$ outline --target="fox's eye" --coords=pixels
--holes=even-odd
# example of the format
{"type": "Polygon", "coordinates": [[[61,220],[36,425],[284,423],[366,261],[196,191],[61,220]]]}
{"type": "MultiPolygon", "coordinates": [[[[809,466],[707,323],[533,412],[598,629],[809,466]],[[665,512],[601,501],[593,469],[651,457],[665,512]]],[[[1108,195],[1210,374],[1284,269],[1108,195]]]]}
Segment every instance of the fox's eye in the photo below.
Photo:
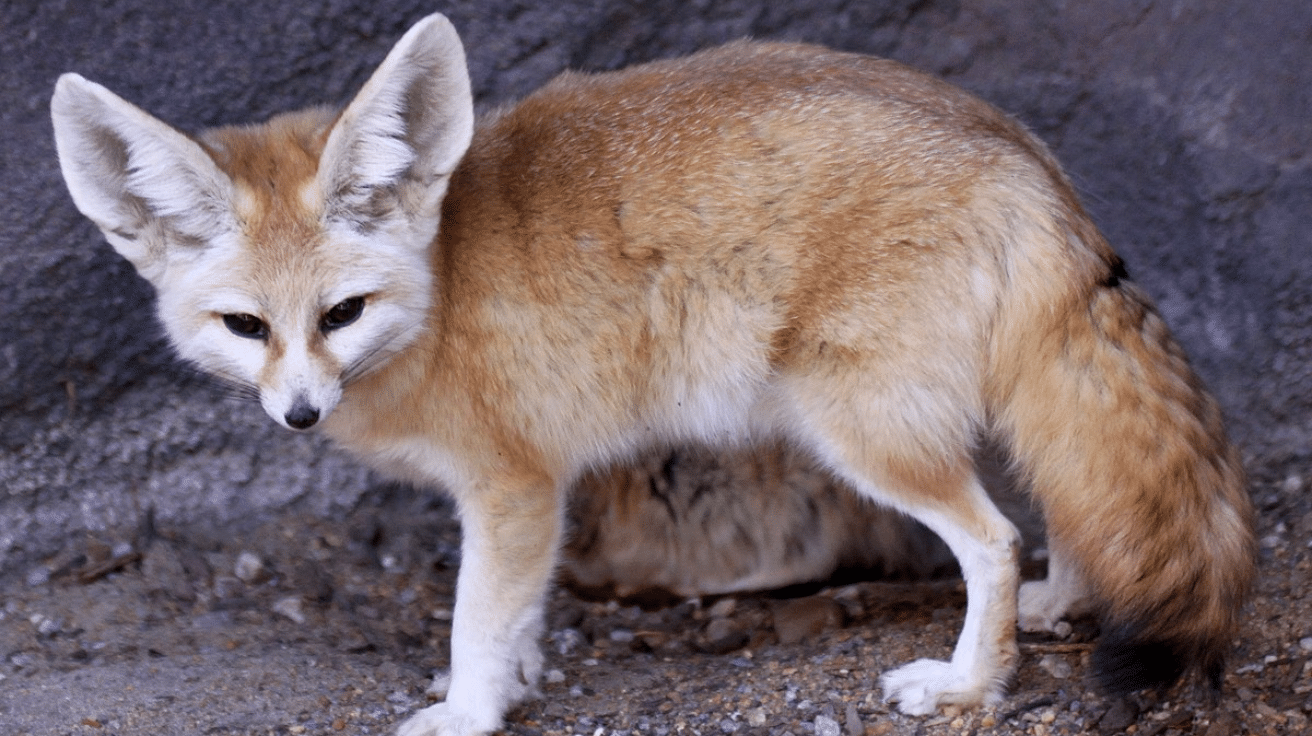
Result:
{"type": "Polygon", "coordinates": [[[345,327],[358,319],[362,313],[365,303],[364,297],[351,297],[335,305],[325,313],[321,320],[321,330],[329,331],[345,327]]]}
{"type": "Polygon", "coordinates": [[[263,321],[258,318],[248,314],[225,314],[222,319],[226,327],[235,334],[241,337],[252,339],[264,339],[268,337],[267,327],[263,321]]]}

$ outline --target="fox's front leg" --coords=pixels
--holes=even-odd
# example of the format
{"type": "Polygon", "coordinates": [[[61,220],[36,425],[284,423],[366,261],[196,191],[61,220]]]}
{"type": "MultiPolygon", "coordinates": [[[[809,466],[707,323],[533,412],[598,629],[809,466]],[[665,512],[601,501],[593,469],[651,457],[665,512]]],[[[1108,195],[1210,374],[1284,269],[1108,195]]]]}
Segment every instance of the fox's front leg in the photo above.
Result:
{"type": "Polygon", "coordinates": [[[542,478],[487,483],[457,497],[462,527],[462,560],[458,576],[451,645],[451,678],[445,701],[421,710],[401,725],[397,736],[470,736],[498,730],[505,712],[516,703],[535,694],[543,660],[538,643],[543,624],[543,603],[557,555],[561,524],[560,492],[555,484],[542,478]]]}

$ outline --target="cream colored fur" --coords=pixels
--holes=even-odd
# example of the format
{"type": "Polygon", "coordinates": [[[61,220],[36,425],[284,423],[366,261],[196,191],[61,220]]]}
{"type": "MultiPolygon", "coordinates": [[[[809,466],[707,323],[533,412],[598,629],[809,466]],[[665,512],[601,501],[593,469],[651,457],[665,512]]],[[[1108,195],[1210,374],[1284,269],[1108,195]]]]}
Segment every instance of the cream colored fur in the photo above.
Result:
{"type": "Polygon", "coordinates": [[[98,86],[67,74],[51,101],[60,160],[74,201],[159,291],[161,317],[181,357],[257,391],[274,420],[300,429],[315,425],[386,473],[451,491],[464,530],[447,697],[401,726],[404,736],[473,734],[496,730],[510,705],[536,692],[543,601],[561,544],[566,491],[581,474],[651,446],[693,441],[726,446],[776,437],[807,452],[864,496],[920,519],[946,541],[963,568],[970,603],[951,661],[921,660],[884,674],[885,695],[909,713],[998,701],[1017,663],[1017,532],[983,492],[969,457],[982,435],[996,436],[1031,483],[1062,561],[1059,585],[1027,589],[1025,620],[1046,627],[1079,598],[1094,600],[1113,634],[1104,672],[1112,689],[1139,686],[1147,651],[1201,666],[1214,679],[1253,571],[1251,508],[1219,415],[1146,298],[1129,280],[1044,147],[1008,118],[963,92],[891,62],[797,45],[744,43],[605,75],[568,74],[475,125],[462,48],[449,22],[433,15],[409,31],[343,113],[312,111],[187,138],[98,86]]]}
{"type": "Polygon", "coordinates": [[[820,468],[806,454],[779,442],[740,448],[681,447],[641,453],[637,458],[588,473],[570,490],[568,539],[560,562],[564,580],[582,594],[657,601],[734,592],[767,590],[828,580],[838,573],[921,579],[951,571],[952,556],[936,537],[907,517],[870,502],[820,468]]]}

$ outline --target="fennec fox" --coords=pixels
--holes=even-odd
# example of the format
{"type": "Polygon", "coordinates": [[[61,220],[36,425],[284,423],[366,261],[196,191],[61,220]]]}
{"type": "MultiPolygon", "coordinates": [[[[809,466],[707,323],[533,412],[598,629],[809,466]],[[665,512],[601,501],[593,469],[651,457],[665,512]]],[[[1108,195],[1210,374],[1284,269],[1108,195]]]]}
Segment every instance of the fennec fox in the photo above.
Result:
{"type": "Polygon", "coordinates": [[[774,436],[805,450],[864,495],[913,516],[943,538],[960,563],[969,599],[962,632],[949,661],[918,660],[883,675],[884,694],[910,715],[998,700],[1017,664],[1017,532],[982,491],[969,457],[982,434],[1004,443],[1043,509],[1053,555],[1049,579],[1019,588],[1021,625],[1042,627],[1088,601],[1105,619],[1095,668],[1114,691],[1160,685],[1197,666],[1215,684],[1254,569],[1251,511],[1237,454],[1225,438],[1220,414],[1150,303],[1086,215],[1049,152],[1015,122],[970,95],[891,62],[800,45],[743,43],[604,75],[565,74],[524,100],[475,122],[462,45],[448,20],[434,14],[408,31],[344,111],[315,109],[189,138],[80,76],[61,77],[51,105],[61,166],[75,203],[158,291],[160,319],[181,356],[222,378],[257,390],[268,415],[291,429],[317,427],[388,474],[450,490],[464,528],[447,697],[401,725],[401,734],[470,734],[496,730],[509,706],[537,691],[544,598],[562,541],[565,491],[582,472],[650,445],[691,440],[721,445],[774,436]]]}

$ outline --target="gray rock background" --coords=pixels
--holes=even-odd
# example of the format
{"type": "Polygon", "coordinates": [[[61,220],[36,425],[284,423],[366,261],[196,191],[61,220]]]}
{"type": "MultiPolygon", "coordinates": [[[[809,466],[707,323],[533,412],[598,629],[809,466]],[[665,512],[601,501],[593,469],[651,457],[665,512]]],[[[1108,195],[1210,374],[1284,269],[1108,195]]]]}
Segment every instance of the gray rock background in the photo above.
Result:
{"type": "Polygon", "coordinates": [[[423,0],[276,3],[229,0],[15,0],[0,5],[0,404],[0,572],[11,572],[79,534],[131,528],[152,508],[161,525],[212,527],[288,508],[329,515],[352,505],[376,479],[317,440],[280,431],[254,405],[227,398],[172,360],[153,315],[151,290],[74,209],[58,172],[48,118],[48,99],[58,73],[77,70],[179,127],[191,128],[253,120],[308,104],[345,102],[411,22],[436,9],[448,13],[465,39],[477,98],[484,105],[520,97],[565,67],[603,69],[686,52],[742,36],[802,40],[897,58],[963,85],[1018,116],[1053,146],[1084,193],[1087,205],[1161,309],[1222,402],[1254,468],[1307,457],[1312,429],[1312,255],[1307,234],[1312,218],[1312,4],[1290,0],[957,0],[423,0]]]}

